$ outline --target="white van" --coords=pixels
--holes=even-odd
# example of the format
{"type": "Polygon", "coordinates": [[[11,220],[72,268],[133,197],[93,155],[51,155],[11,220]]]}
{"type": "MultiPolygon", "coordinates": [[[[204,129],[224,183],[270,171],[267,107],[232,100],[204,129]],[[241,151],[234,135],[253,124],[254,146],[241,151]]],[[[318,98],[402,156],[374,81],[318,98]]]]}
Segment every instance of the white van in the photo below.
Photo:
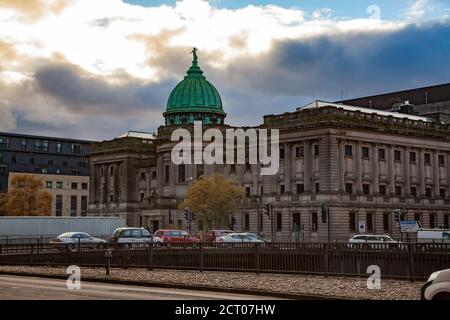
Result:
{"type": "Polygon", "coordinates": [[[450,243],[450,230],[444,229],[419,229],[417,235],[417,242],[420,243],[450,243]]]}

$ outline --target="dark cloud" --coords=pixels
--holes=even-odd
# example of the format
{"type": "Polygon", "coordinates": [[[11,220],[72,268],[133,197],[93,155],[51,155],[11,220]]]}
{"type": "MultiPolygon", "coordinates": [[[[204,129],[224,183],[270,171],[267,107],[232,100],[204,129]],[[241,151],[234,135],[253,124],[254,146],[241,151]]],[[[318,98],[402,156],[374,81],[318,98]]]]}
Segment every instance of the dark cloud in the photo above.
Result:
{"type": "Polygon", "coordinates": [[[50,63],[38,69],[35,74],[34,83],[40,93],[51,97],[58,100],[62,105],[71,111],[84,114],[104,114],[110,116],[114,116],[133,113],[137,113],[149,109],[163,112],[165,101],[164,95],[168,95],[175,82],[169,80],[160,83],[148,82],[136,79],[125,73],[117,73],[108,77],[108,78],[92,75],[79,67],[68,63],[50,63]]]}

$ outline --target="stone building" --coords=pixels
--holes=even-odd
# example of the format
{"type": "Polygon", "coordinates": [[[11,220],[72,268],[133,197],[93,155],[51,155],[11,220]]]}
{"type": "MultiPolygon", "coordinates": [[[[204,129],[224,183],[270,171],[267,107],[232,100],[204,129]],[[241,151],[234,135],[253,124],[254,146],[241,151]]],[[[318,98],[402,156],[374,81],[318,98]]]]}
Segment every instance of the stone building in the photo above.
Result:
{"type": "MultiPolygon", "coordinates": [[[[194,61],[185,78],[175,87],[168,100],[164,126],[159,127],[157,134],[129,132],[111,140],[94,144],[90,159],[91,181],[89,215],[115,215],[126,216],[129,225],[144,225],[154,230],[164,227],[186,228],[182,213],[177,208],[190,184],[200,176],[218,172],[239,182],[246,189],[246,197],[234,214],[236,221],[235,230],[261,233],[276,241],[324,241],[345,240],[359,232],[359,225],[365,225],[366,233],[389,234],[397,239],[400,235],[393,214],[393,209],[400,209],[404,220],[420,220],[425,227],[449,226],[450,158],[450,127],[427,117],[318,101],[288,113],[264,116],[263,123],[255,128],[280,129],[280,168],[277,174],[270,176],[260,175],[260,167],[256,164],[207,165],[197,164],[175,165],[171,160],[171,151],[176,142],[171,141],[171,134],[175,128],[184,128],[193,131],[192,121],[201,120],[205,128],[213,127],[222,131],[235,128],[227,125],[219,93],[205,78],[194,54],[194,61]],[[321,216],[321,206],[329,207],[329,217],[323,222],[321,216]],[[270,216],[264,215],[263,206],[271,202],[273,210],[270,216]],[[293,233],[294,225],[300,225],[300,235],[293,233]]],[[[202,221],[194,221],[193,233],[205,232],[202,221]]]]}

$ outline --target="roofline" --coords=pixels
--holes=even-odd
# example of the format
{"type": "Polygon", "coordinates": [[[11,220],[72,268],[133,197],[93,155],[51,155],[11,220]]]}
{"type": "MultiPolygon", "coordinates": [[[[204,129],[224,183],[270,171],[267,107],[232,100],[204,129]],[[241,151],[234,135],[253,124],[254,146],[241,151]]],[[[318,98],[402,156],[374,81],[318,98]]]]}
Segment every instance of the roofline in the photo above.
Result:
{"type": "Polygon", "coordinates": [[[46,136],[33,135],[29,134],[16,133],[0,132],[0,135],[5,136],[19,137],[26,138],[45,139],[57,141],[76,142],[88,144],[94,143],[99,141],[90,140],[86,140],[69,138],[58,137],[46,136]]]}
{"type": "Polygon", "coordinates": [[[436,88],[444,86],[450,86],[450,82],[448,83],[444,83],[436,85],[421,87],[419,87],[397,91],[389,92],[378,94],[362,96],[354,98],[346,99],[337,101],[334,103],[342,103],[346,101],[351,101],[355,100],[366,99],[370,97],[374,97],[372,98],[384,96],[392,94],[404,93],[417,90],[423,89],[436,88]]]}

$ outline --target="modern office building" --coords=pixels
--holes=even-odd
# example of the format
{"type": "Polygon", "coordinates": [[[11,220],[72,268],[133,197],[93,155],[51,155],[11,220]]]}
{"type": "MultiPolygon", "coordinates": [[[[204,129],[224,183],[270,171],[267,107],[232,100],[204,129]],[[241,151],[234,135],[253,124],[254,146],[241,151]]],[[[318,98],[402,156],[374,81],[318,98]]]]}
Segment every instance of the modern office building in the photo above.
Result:
{"type": "MultiPolygon", "coordinates": [[[[429,117],[399,112],[343,104],[317,101],[287,113],[264,116],[263,124],[254,128],[280,129],[280,169],[276,175],[261,176],[259,164],[225,165],[187,164],[175,165],[171,160],[171,150],[176,143],[170,140],[173,129],[182,128],[193,131],[192,121],[201,120],[205,128],[216,128],[223,132],[227,129],[237,129],[226,124],[222,103],[216,88],[206,80],[195,56],[193,63],[184,79],[177,85],[169,96],[164,125],[159,128],[157,135],[130,132],[112,140],[93,144],[90,161],[91,169],[91,182],[89,215],[118,215],[126,217],[129,225],[144,225],[154,230],[161,227],[173,226],[184,227],[183,214],[177,208],[191,182],[201,176],[217,172],[237,181],[245,188],[246,197],[234,214],[236,221],[235,230],[261,232],[274,241],[322,241],[345,240],[360,232],[388,234],[399,239],[400,235],[393,213],[396,208],[401,210],[403,220],[420,220],[425,227],[448,226],[450,209],[450,127],[429,117]],[[265,203],[271,203],[273,208],[271,216],[267,217],[262,210],[265,203]],[[322,207],[329,208],[329,216],[322,220],[322,207]],[[300,235],[294,233],[294,226],[300,226],[300,235]]],[[[194,221],[193,232],[204,232],[202,221],[194,221]]],[[[407,107],[397,111],[409,111],[407,107]]]]}
{"type": "Polygon", "coordinates": [[[8,191],[10,181],[15,175],[24,174],[30,174],[42,179],[48,191],[53,195],[51,215],[67,215],[78,216],[86,214],[87,199],[89,187],[89,160],[88,156],[92,142],[90,141],[9,133],[0,132],[0,192],[4,193],[8,191]]]}

